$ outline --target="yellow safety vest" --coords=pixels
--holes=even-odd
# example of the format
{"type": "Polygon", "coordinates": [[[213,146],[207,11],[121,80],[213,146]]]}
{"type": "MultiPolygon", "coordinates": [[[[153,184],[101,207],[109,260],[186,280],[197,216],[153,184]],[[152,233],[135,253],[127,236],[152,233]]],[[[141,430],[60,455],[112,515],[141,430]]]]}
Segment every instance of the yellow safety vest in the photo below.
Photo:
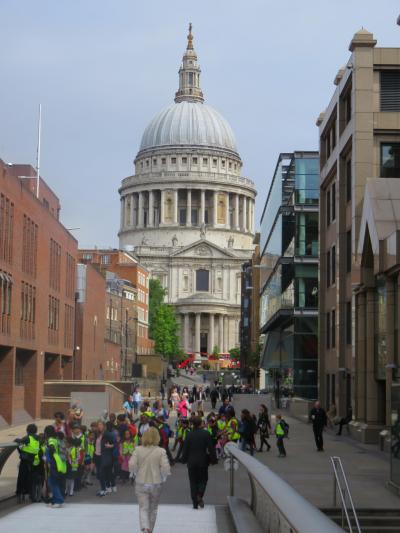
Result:
{"type": "Polygon", "coordinates": [[[40,445],[39,440],[34,437],[31,435],[29,435],[29,443],[25,444],[21,447],[21,451],[25,453],[33,455],[34,457],[33,465],[37,467],[40,463],[39,453],[40,449],[40,445]]]}
{"type": "Polygon", "coordinates": [[[134,443],[132,442],[126,442],[126,441],[122,443],[122,455],[132,455],[134,451],[134,443]]]}
{"type": "Polygon", "coordinates": [[[88,442],[87,444],[87,448],[86,452],[88,456],[92,459],[93,459],[95,449],[95,445],[92,443],[88,442]]]}
{"type": "Polygon", "coordinates": [[[237,441],[240,439],[240,435],[237,430],[238,426],[238,422],[236,418],[231,418],[227,423],[227,429],[228,437],[230,441],[237,441]],[[236,426],[236,431],[234,431],[233,426],[234,422],[236,426]]]}
{"type": "Polygon", "coordinates": [[[53,437],[52,437],[48,439],[48,446],[53,446],[55,451],[54,452],[53,456],[56,466],[57,472],[61,474],[65,474],[67,470],[67,466],[66,461],[62,459],[59,453],[59,444],[57,439],[53,437]]]}
{"type": "Polygon", "coordinates": [[[275,428],[275,432],[277,436],[284,436],[285,434],[285,432],[282,426],[280,421],[276,426],[275,428]]]}
{"type": "Polygon", "coordinates": [[[222,420],[217,420],[217,424],[218,428],[219,431],[223,431],[226,427],[226,422],[222,420]]]}

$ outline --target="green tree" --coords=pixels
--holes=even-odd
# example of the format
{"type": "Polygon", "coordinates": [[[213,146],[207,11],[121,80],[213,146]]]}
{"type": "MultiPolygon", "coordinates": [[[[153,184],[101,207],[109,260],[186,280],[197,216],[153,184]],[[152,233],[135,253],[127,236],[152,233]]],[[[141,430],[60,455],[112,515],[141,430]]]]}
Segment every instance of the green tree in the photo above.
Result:
{"type": "Polygon", "coordinates": [[[229,353],[232,359],[239,360],[240,358],[240,348],[238,347],[234,347],[236,348],[231,348],[229,351],[229,353]]]}
{"type": "Polygon", "coordinates": [[[150,279],[149,284],[149,328],[148,335],[149,333],[149,338],[155,340],[155,330],[156,318],[157,312],[162,304],[164,303],[164,299],[166,294],[166,289],[164,289],[158,279],[150,279]]]}
{"type": "Polygon", "coordinates": [[[153,326],[153,332],[155,344],[155,352],[160,355],[171,361],[181,356],[181,351],[179,347],[179,340],[178,335],[179,327],[174,310],[171,306],[164,303],[162,303],[157,310],[155,316],[153,326]]]}

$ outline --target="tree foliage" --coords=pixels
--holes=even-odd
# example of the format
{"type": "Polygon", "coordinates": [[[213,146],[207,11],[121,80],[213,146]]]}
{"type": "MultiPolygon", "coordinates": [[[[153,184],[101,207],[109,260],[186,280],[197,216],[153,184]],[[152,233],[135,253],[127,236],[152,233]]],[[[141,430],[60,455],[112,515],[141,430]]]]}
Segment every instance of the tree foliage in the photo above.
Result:
{"type": "Polygon", "coordinates": [[[155,328],[157,311],[164,302],[166,291],[162,286],[158,279],[150,279],[149,284],[149,328],[148,335],[149,333],[149,338],[155,340],[155,328]]]}
{"type": "Polygon", "coordinates": [[[179,347],[179,339],[178,335],[179,327],[174,310],[171,306],[164,303],[161,303],[156,311],[153,326],[153,336],[155,343],[155,352],[160,355],[171,361],[181,355],[181,351],[179,347]]]}
{"type": "Polygon", "coordinates": [[[239,360],[240,358],[240,348],[238,347],[234,347],[229,350],[230,355],[232,359],[239,360]]]}

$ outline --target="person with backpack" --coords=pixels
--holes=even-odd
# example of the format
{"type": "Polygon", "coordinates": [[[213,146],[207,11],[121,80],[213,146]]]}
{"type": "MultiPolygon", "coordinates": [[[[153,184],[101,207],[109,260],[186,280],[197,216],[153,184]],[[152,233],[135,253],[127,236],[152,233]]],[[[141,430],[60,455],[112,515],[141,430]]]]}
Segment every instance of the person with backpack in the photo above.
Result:
{"type": "Polygon", "coordinates": [[[317,451],[324,451],[323,444],[323,432],[324,428],[327,424],[327,415],[325,411],[321,406],[320,402],[316,401],[313,408],[310,412],[309,420],[312,422],[315,441],[317,447],[317,451]]]}
{"type": "Polygon", "coordinates": [[[277,445],[279,453],[279,457],[286,457],[286,452],[284,444],[284,438],[288,438],[289,425],[283,419],[281,414],[276,414],[275,434],[277,438],[277,445]]]}
{"type": "Polygon", "coordinates": [[[64,498],[62,493],[65,475],[67,470],[67,464],[64,458],[61,456],[59,442],[57,438],[57,434],[53,426],[47,426],[44,430],[44,434],[46,441],[46,450],[45,455],[48,472],[48,485],[52,495],[49,505],[52,508],[61,508],[64,503],[64,498]]]}
{"type": "Polygon", "coordinates": [[[246,451],[247,447],[249,447],[251,456],[255,455],[254,454],[254,437],[257,430],[257,427],[255,422],[249,411],[247,409],[243,409],[241,413],[241,423],[239,427],[240,441],[239,447],[242,451],[246,451]]]}
{"type": "Polygon", "coordinates": [[[29,494],[31,501],[37,501],[36,495],[37,491],[35,487],[35,480],[39,477],[35,474],[38,470],[41,463],[41,453],[39,440],[37,434],[37,426],[34,424],[29,424],[26,429],[26,436],[20,439],[18,438],[14,440],[18,445],[18,449],[20,457],[20,462],[17,481],[17,487],[16,492],[18,501],[20,502],[24,501],[25,494],[29,494]]]}

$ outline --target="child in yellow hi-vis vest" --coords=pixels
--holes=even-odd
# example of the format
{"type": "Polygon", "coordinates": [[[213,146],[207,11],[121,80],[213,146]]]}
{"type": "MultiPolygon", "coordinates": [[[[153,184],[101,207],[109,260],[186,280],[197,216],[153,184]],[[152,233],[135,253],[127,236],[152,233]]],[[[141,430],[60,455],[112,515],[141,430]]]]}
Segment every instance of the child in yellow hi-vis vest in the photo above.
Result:
{"type": "Polygon", "coordinates": [[[133,437],[130,431],[126,430],[120,443],[119,450],[119,460],[121,469],[120,476],[124,484],[129,478],[129,460],[133,454],[134,450],[137,445],[138,438],[137,436],[133,437]]]}

